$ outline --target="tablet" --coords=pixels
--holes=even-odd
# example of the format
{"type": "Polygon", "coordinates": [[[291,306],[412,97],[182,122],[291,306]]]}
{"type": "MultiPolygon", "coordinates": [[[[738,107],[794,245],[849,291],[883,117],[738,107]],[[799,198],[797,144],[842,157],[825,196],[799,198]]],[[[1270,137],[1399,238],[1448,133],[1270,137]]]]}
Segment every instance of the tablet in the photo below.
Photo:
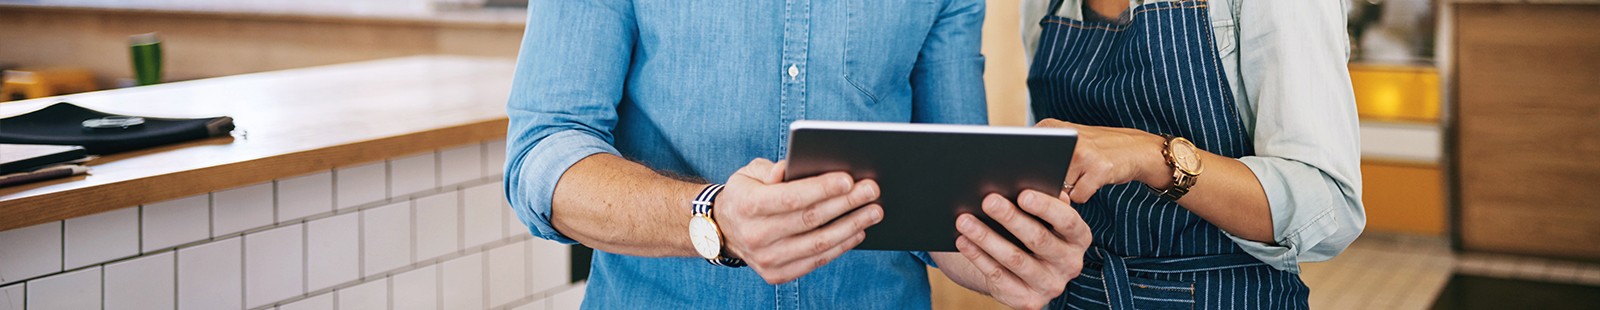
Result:
{"type": "Polygon", "coordinates": [[[866,238],[856,249],[877,250],[956,251],[955,240],[959,234],[954,221],[960,213],[972,213],[1010,241],[1025,249],[1007,230],[982,212],[981,202],[988,193],[1000,194],[1013,201],[1026,188],[1049,194],[1059,194],[1077,139],[1077,133],[1074,129],[959,125],[813,121],[797,121],[791,125],[786,180],[796,180],[836,171],[848,172],[856,179],[873,179],[880,185],[881,193],[879,202],[886,212],[882,221],[866,230],[866,238]]]}

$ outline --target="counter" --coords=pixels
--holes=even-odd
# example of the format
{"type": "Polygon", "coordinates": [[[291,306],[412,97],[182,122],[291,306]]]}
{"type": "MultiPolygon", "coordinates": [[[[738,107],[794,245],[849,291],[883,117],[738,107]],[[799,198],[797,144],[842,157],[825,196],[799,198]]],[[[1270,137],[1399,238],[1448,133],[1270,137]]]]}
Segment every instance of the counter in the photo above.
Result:
{"type": "Polygon", "coordinates": [[[198,309],[259,309],[291,304],[332,305],[336,300],[341,308],[385,308],[390,304],[438,304],[449,310],[570,304],[582,299],[582,285],[572,283],[570,247],[533,238],[504,201],[501,181],[506,117],[504,110],[513,64],[510,60],[448,56],[423,56],[250,74],[0,104],[0,117],[22,114],[62,100],[111,113],[161,117],[233,116],[239,129],[230,136],[102,157],[89,163],[92,170],[85,176],[0,189],[0,309],[99,308],[102,304],[198,309]]]}

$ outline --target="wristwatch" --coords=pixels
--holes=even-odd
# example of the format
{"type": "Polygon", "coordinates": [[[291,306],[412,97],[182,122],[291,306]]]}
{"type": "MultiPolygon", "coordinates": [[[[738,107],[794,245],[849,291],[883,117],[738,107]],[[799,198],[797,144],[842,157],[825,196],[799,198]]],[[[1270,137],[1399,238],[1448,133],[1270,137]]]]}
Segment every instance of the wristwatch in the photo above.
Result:
{"type": "Polygon", "coordinates": [[[742,267],[746,265],[742,260],[724,256],[724,244],[721,232],[713,217],[713,202],[725,185],[719,184],[712,184],[704,188],[691,203],[693,215],[690,220],[689,227],[689,235],[692,243],[698,254],[714,265],[728,267],[742,267]]]}
{"type": "Polygon", "coordinates": [[[1169,200],[1175,201],[1187,194],[1190,188],[1196,184],[1198,177],[1204,170],[1199,158],[1199,152],[1193,143],[1187,139],[1167,134],[1161,134],[1165,140],[1162,153],[1169,166],[1173,167],[1173,183],[1171,187],[1163,190],[1147,184],[1147,186],[1159,196],[1169,200]]]}

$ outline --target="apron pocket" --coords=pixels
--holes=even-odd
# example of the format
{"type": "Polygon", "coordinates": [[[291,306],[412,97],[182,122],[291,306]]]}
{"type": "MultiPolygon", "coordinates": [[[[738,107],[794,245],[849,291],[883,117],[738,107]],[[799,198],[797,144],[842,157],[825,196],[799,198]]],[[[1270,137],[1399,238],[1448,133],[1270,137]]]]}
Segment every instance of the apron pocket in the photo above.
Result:
{"type": "Polygon", "coordinates": [[[1195,309],[1195,291],[1193,282],[1185,282],[1167,281],[1130,276],[1129,280],[1136,309],[1195,309]]]}
{"type": "MultiPolygon", "coordinates": [[[[1148,278],[1129,276],[1128,280],[1134,303],[1134,309],[1195,309],[1195,290],[1193,282],[1168,281],[1148,278]]],[[[1104,285],[1104,280],[1098,268],[1085,268],[1078,278],[1072,280],[1062,295],[1052,301],[1045,309],[1109,309],[1108,299],[1104,285]]]]}

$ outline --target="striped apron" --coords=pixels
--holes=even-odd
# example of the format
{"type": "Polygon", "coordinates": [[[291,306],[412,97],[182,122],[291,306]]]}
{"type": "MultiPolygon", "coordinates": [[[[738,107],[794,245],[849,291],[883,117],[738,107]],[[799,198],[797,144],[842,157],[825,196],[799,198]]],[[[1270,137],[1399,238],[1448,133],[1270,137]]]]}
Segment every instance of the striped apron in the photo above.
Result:
{"type": "MultiPolygon", "coordinates": [[[[1028,80],[1034,115],[1087,125],[1131,128],[1189,138],[1202,149],[1235,159],[1253,154],[1252,138],[1243,128],[1217,53],[1206,0],[1153,3],[1131,8],[1125,24],[1078,21],[1047,14],[1028,80]]],[[[1136,182],[1103,187],[1086,203],[1075,205],[1093,233],[1093,243],[1085,258],[1085,269],[1049,307],[1055,309],[1274,309],[1307,308],[1308,289],[1296,274],[1277,270],[1248,255],[1215,226],[1177,204],[1159,197],[1136,182]]],[[[1054,0],[1050,12],[1057,12],[1062,0],[1054,0]]]]}

